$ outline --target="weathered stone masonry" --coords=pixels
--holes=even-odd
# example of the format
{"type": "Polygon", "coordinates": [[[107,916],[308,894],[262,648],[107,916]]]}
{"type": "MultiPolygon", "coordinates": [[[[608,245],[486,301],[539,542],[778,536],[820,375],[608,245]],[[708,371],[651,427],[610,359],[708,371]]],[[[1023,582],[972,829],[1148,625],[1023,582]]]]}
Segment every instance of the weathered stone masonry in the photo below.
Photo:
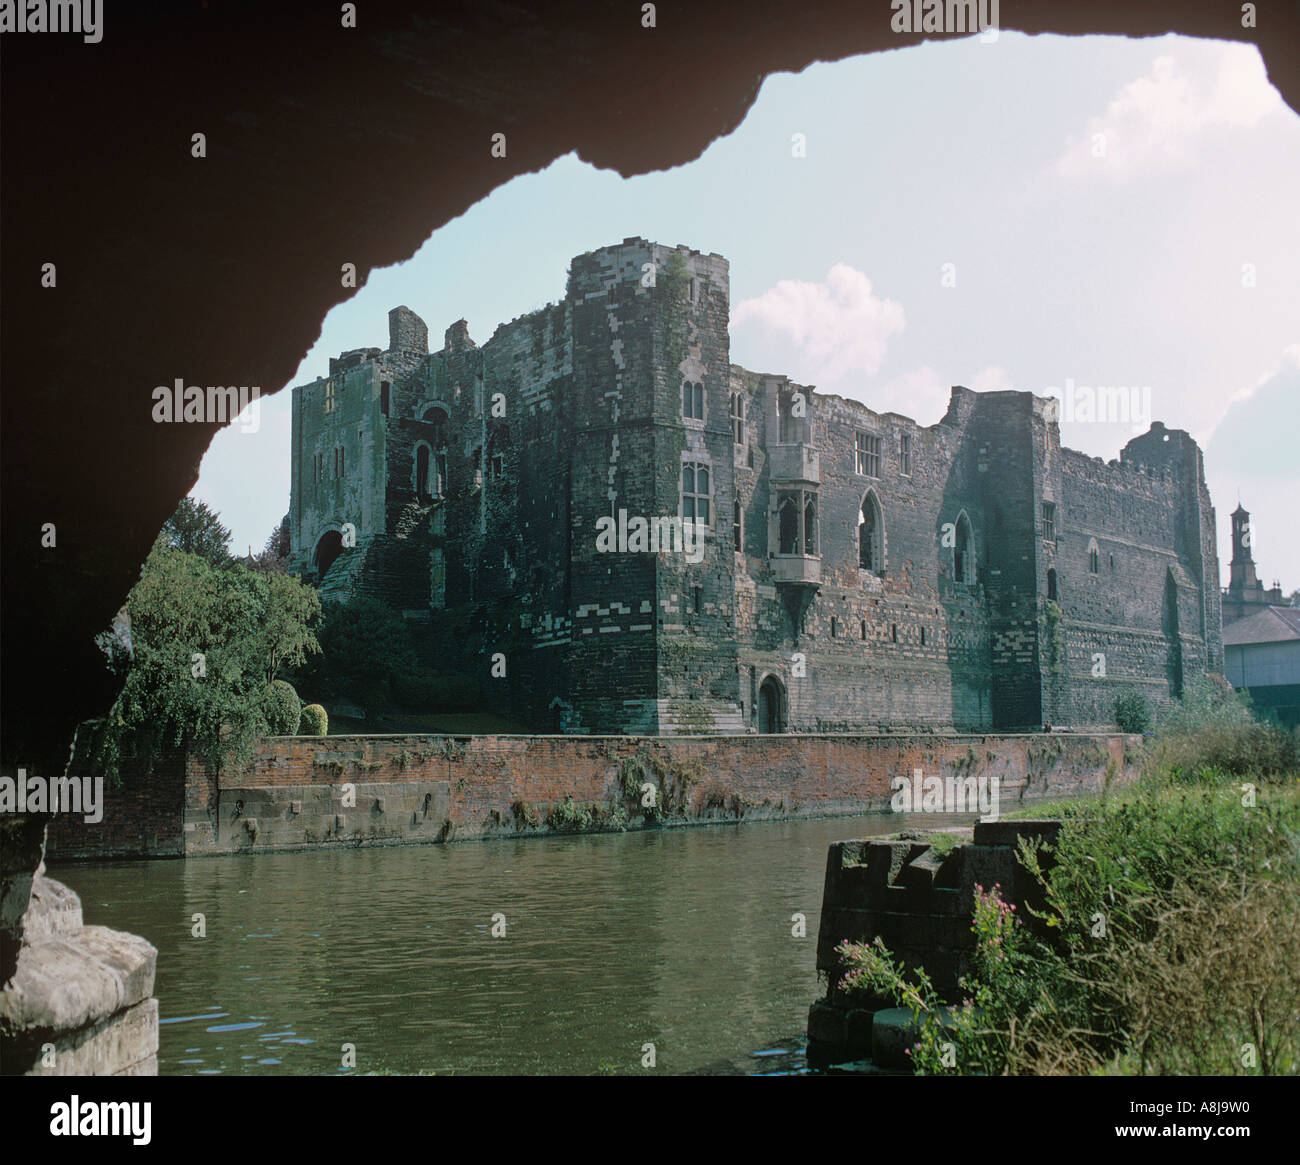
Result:
{"type": "Polygon", "coordinates": [[[609,828],[621,806],[629,829],[652,823],[641,808],[642,786],[650,781],[669,825],[835,816],[890,810],[891,781],[920,769],[927,775],[998,779],[1004,814],[1025,799],[1095,790],[1105,778],[1127,780],[1136,773],[1133,739],[1115,735],[889,736],[783,734],[661,737],[515,736],[438,737],[416,736],[277,737],[264,741],[248,768],[216,777],[195,757],[184,766],[185,808],[174,798],[171,819],[145,837],[107,789],[104,821],[94,825],[60,815],[50,827],[48,849],[52,861],[144,856],[182,856],[352,845],[424,844],[545,832],[548,812],[568,801],[601,811],[592,826],[609,828]]]}
{"type": "Polygon", "coordinates": [[[429,353],[426,325],[405,306],[390,312],[389,348],[351,351],[331,361],[329,376],[293,390],[292,565],[328,596],[377,595],[442,636],[437,665],[477,675],[495,707],[538,730],[589,733],[856,731],[913,727],[965,731],[1110,724],[1118,688],[1136,686],[1155,704],[1177,694],[1187,676],[1223,667],[1214,520],[1199,449],[1187,434],[1155,423],[1108,464],[1062,447],[1048,401],[1026,392],[977,393],[955,387],[946,416],[932,427],[729,363],[729,267],[724,257],[632,239],[573,259],[564,300],[502,326],[479,348],[461,320],[446,331],[442,349],[429,353]],[[705,529],[701,554],[601,547],[596,522],[617,516],[695,520],[705,529]]]}

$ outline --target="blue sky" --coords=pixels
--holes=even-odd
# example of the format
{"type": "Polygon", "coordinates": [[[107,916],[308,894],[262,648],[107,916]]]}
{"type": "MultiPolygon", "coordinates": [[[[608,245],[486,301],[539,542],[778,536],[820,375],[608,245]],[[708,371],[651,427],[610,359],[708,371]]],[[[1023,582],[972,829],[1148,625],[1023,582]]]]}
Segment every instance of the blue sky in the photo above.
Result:
{"type": "MultiPolygon", "coordinates": [[[[330,315],[292,383],[314,380],[343,349],[386,345],[388,308],[404,303],[426,320],[435,346],[447,325],[463,316],[480,344],[502,323],[561,297],[571,256],[633,236],[722,253],[731,263],[733,360],[934,424],[944,412],[950,384],[1061,394],[1064,387],[1125,386],[1150,400],[1150,417],[1192,432],[1205,450],[1226,582],[1229,514],[1240,497],[1251,511],[1261,577],[1300,588],[1300,548],[1290,510],[1300,481],[1300,119],[1279,99],[1251,46],[1174,37],[1148,39],[1031,37],[1004,33],[991,45],[973,38],[907,48],[769,77],[743,126],[687,166],[627,180],[567,156],[540,173],[518,177],[433,235],[410,261],[379,272],[330,315]]],[[[194,494],[221,512],[239,550],[260,547],[289,505],[290,397],[266,398],[256,434],[229,427],[213,440],[194,494]]],[[[1069,421],[1061,425],[1064,444],[1110,459],[1135,431],[1131,423],[1069,421]]]]}

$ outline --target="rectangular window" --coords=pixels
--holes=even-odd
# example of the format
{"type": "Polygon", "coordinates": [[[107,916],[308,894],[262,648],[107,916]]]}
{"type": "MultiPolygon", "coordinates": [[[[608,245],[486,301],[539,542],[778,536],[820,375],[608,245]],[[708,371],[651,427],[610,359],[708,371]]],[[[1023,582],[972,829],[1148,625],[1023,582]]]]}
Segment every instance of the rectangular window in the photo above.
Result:
{"type": "Polygon", "coordinates": [[[499,452],[491,454],[490,465],[490,479],[495,480],[501,477],[504,472],[504,454],[499,452]]]}
{"type": "Polygon", "coordinates": [[[1055,542],[1055,508],[1054,503],[1042,502],[1042,515],[1043,537],[1045,541],[1055,542]]]}
{"type": "Polygon", "coordinates": [[[683,466],[682,483],[682,503],[681,516],[683,520],[692,522],[699,526],[706,527],[710,526],[710,472],[707,466],[688,464],[683,466]]]}
{"type": "Polygon", "coordinates": [[[738,446],[746,445],[745,434],[745,399],[743,393],[731,393],[731,417],[734,436],[734,443],[738,446]]]}
{"type": "Polygon", "coordinates": [[[704,420],[704,392],[702,384],[698,382],[684,381],[682,388],[683,417],[688,419],[704,420]]]}
{"type": "Polygon", "coordinates": [[[737,553],[743,552],[742,507],[740,503],[737,501],[733,503],[733,528],[734,548],[737,553]]]}
{"type": "Polygon", "coordinates": [[[858,432],[856,436],[856,472],[861,475],[873,477],[880,477],[880,468],[881,438],[877,435],[862,432],[858,432]]]}
{"type": "Polygon", "coordinates": [[[905,476],[911,476],[911,435],[906,433],[900,433],[899,440],[899,463],[900,473],[905,476]]]}
{"type": "Polygon", "coordinates": [[[332,379],[328,379],[325,384],[324,411],[327,414],[333,411],[334,405],[334,384],[332,379]]]}
{"type": "Polygon", "coordinates": [[[441,452],[435,455],[436,478],[435,487],[435,496],[445,496],[447,477],[447,456],[445,452],[441,452]]]}

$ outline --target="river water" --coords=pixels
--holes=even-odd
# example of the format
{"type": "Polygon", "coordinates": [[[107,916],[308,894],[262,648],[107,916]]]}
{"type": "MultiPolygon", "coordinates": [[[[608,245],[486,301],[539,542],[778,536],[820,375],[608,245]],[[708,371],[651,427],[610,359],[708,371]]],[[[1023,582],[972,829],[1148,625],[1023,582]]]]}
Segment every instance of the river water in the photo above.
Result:
{"type": "Polygon", "coordinates": [[[819,995],[815,949],[828,842],[895,832],[910,820],[888,815],[414,847],[376,848],[169,861],[78,864],[49,871],[81,895],[86,922],[143,935],[159,949],[156,994],[161,1008],[159,1074],[319,1074],[326,1073],[547,1074],[642,1073],[652,1043],[656,1073],[683,1073],[727,1059],[757,1073],[798,1062],[797,1047],[811,1002],[819,995]],[[795,913],[806,917],[806,937],[794,937],[795,913]],[[194,936],[195,914],[203,914],[206,937],[194,936]]]}

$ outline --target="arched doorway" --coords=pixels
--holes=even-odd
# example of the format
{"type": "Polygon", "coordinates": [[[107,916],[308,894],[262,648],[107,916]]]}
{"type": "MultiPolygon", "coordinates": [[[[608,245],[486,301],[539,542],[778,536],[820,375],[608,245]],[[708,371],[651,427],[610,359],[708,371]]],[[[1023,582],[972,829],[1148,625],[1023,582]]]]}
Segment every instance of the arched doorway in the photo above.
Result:
{"type": "Polygon", "coordinates": [[[779,680],[774,676],[769,675],[760,686],[758,697],[758,724],[759,732],[765,734],[781,733],[784,729],[783,718],[783,690],[779,680]]]}
{"type": "Polygon", "coordinates": [[[318,541],[314,554],[314,560],[318,581],[323,581],[329,570],[342,549],[342,537],[339,531],[327,531],[318,541]]]}

